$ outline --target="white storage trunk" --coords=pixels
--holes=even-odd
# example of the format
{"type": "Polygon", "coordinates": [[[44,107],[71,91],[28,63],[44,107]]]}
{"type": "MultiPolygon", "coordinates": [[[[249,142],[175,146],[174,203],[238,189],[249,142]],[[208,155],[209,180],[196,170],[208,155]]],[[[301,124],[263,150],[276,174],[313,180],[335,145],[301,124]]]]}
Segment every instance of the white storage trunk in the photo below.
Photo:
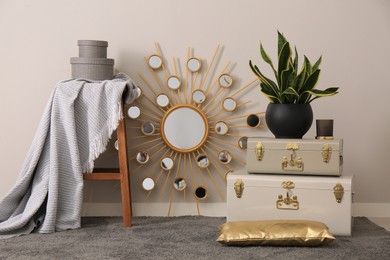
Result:
{"type": "Polygon", "coordinates": [[[306,175],[320,175],[339,176],[342,174],[343,154],[343,139],[328,140],[306,139],[286,139],[264,138],[248,138],[247,161],[247,169],[249,173],[262,173],[306,175]]]}
{"type": "Polygon", "coordinates": [[[244,171],[238,171],[227,175],[227,221],[281,220],[311,220],[323,222],[328,226],[330,231],[335,235],[350,236],[352,227],[352,176],[334,177],[294,176],[259,175],[249,174],[244,171]]]}

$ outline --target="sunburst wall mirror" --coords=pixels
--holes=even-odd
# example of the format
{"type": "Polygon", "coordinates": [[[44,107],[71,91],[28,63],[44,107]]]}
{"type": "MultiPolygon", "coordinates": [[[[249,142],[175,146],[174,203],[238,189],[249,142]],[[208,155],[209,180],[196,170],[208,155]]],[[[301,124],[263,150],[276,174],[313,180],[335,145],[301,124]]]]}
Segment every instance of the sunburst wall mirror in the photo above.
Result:
{"type": "Polygon", "coordinates": [[[218,197],[221,201],[225,201],[226,175],[234,170],[234,165],[239,163],[239,167],[245,167],[245,160],[238,154],[246,150],[247,144],[247,137],[235,132],[239,128],[257,128],[262,127],[262,116],[265,112],[259,112],[243,115],[241,108],[252,101],[243,99],[239,97],[245,90],[258,84],[256,79],[241,87],[235,81],[235,77],[231,74],[232,67],[229,61],[221,70],[217,72],[217,64],[222,52],[220,45],[216,47],[210,62],[195,56],[192,49],[188,47],[186,60],[181,66],[178,58],[173,57],[171,65],[164,59],[159,45],[155,42],[155,52],[145,58],[148,74],[138,73],[139,81],[138,97],[133,104],[126,108],[128,124],[128,141],[131,179],[133,184],[137,187],[135,195],[144,196],[144,200],[161,198],[169,201],[167,215],[171,216],[173,209],[171,205],[175,202],[196,202],[197,214],[201,214],[200,202],[206,202],[212,197],[218,197]]]}

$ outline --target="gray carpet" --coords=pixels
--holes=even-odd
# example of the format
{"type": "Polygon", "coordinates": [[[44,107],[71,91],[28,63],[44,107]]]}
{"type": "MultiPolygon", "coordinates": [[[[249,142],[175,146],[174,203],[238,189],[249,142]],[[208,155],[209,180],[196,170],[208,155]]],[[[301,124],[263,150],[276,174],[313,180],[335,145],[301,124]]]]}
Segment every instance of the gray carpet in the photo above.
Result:
{"type": "Polygon", "coordinates": [[[335,241],[327,246],[311,248],[289,247],[230,247],[222,245],[215,241],[218,235],[218,226],[225,222],[225,218],[197,217],[186,217],[169,218],[159,217],[141,217],[133,218],[133,228],[127,229],[122,227],[122,219],[117,217],[113,218],[83,218],[81,229],[48,234],[34,234],[0,241],[0,259],[152,259],[291,259],[390,259],[390,232],[372,223],[366,218],[356,218],[352,237],[337,237],[335,241]]]}

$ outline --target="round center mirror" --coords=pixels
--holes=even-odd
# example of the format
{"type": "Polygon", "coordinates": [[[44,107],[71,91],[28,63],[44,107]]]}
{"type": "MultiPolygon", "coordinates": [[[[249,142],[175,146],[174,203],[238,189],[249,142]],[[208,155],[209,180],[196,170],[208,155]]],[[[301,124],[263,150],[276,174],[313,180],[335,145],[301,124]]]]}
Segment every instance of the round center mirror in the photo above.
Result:
{"type": "Polygon", "coordinates": [[[181,87],[181,82],[180,78],[179,78],[176,76],[170,76],[167,81],[167,85],[170,89],[175,90],[179,89],[180,85],[181,87]]]}
{"type": "Polygon", "coordinates": [[[186,153],[194,151],[201,147],[207,139],[209,126],[205,115],[197,108],[188,104],[182,104],[171,108],[164,116],[161,123],[161,134],[165,143],[172,149],[177,152],[181,152],[186,153]]]}
{"type": "Polygon", "coordinates": [[[192,58],[187,61],[187,66],[188,70],[192,71],[190,72],[195,72],[199,71],[201,67],[201,63],[199,59],[197,58],[192,58]]]}
{"type": "Polygon", "coordinates": [[[148,177],[146,178],[142,181],[142,188],[146,191],[150,191],[154,189],[155,185],[155,183],[153,179],[148,177]]]}
{"type": "Polygon", "coordinates": [[[151,55],[148,60],[148,65],[153,69],[159,69],[162,65],[162,60],[160,56],[156,54],[152,55],[151,55]]]}

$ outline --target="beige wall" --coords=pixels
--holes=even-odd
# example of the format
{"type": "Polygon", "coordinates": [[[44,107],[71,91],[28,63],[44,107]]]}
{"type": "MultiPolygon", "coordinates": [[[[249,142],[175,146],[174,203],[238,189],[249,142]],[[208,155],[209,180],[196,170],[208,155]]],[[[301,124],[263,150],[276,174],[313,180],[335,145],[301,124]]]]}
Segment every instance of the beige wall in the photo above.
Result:
{"type": "MultiPolygon", "coordinates": [[[[154,42],[158,41],[168,62],[174,55],[183,61],[186,56],[187,47],[193,47],[197,55],[209,61],[217,44],[222,44],[224,49],[220,59],[220,66],[230,60],[235,64],[232,74],[237,77],[237,87],[242,86],[254,78],[247,64],[249,59],[260,61],[258,47],[261,39],[271,57],[275,59],[277,30],[282,31],[292,43],[297,45],[299,52],[314,60],[323,55],[322,75],[319,83],[319,87],[340,86],[340,94],[331,98],[324,98],[313,103],[315,118],[335,118],[335,136],[344,138],[345,146],[344,175],[356,174],[355,203],[390,203],[389,174],[390,118],[388,100],[390,93],[388,77],[390,54],[390,2],[385,0],[365,1],[361,0],[327,1],[300,0],[296,1],[248,1],[205,0],[191,1],[170,0],[162,1],[103,1],[0,0],[0,91],[1,95],[0,110],[0,154],[1,168],[0,197],[4,196],[15,182],[41,116],[43,109],[56,82],[69,77],[70,73],[69,57],[77,56],[77,39],[99,39],[109,41],[108,56],[116,59],[116,68],[130,75],[141,85],[137,72],[149,73],[142,58],[154,52],[154,42]]],[[[119,190],[115,183],[101,184],[87,187],[85,201],[107,203],[119,201],[119,190]]],[[[258,89],[254,89],[243,94],[242,99],[251,99],[253,104],[246,109],[251,112],[264,111],[268,102],[258,89]]],[[[136,185],[141,177],[147,175],[147,171],[139,171],[133,182],[134,201],[144,201],[145,195],[136,185]]],[[[271,136],[267,130],[242,130],[241,134],[271,136]]],[[[160,197],[155,193],[150,201],[168,201],[170,197],[166,194],[160,197]]],[[[208,202],[221,202],[225,201],[213,193],[208,202]]],[[[306,137],[315,137],[314,125],[306,137]]],[[[221,181],[217,184],[223,189],[225,184],[221,181]]],[[[270,71],[262,62],[260,67],[270,71]]],[[[243,167],[236,163],[235,168],[243,167]]]]}

